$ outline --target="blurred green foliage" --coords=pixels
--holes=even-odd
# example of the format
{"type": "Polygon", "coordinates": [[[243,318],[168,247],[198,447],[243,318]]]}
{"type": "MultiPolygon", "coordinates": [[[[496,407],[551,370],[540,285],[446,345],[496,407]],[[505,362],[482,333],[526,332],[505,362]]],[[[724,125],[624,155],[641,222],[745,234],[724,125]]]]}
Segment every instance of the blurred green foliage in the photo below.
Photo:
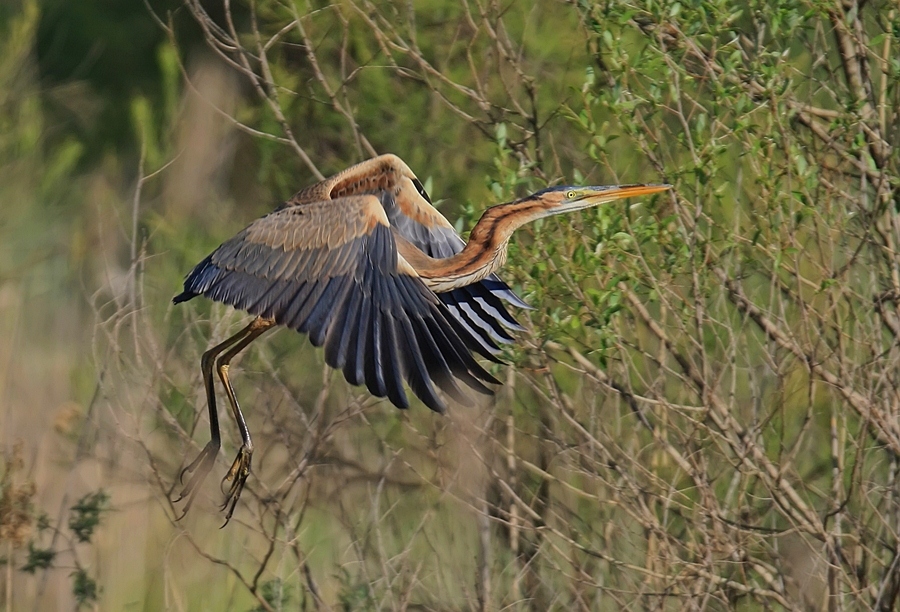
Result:
{"type": "MultiPolygon", "coordinates": [[[[0,480],[0,546],[10,554],[1,558],[2,564],[12,567],[18,565],[21,547],[27,541],[24,563],[16,569],[31,575],[52,570],[62,557],[66,563],[73,563],[76,569],[70,576],[72,580],[71,591],[78,607],[97,602],[99,590],[96,579],[92,578],[79,559],[77,544],[90,544],[93,533],[100,523],[100,513],[108,498],[102,490],[87,495],[69,509],[69,528],[74,538],[54,525],[52,521],[35,506],[37,488],[34,482],[26,481],[22,483],[24,463],[22,456],[23,444],[18,443],[11,452],[2,456],[0,480]]],[[[7,605],[15,593],[7,591],[6,598],[7,605]]]]}
{"type": "MultiPolygon", "coordinates": [[[[149,17],[144,3],[119,0],[103,0],[88,2],[68,2],[64,0],[40,0],[33,4],[40,14],[33,47],[42,87],[48,92],[43,101],[50,115],[52,128],[44,136],[52,139],[61,135],[74,136],[86,147],[85,163],[97,163],[108,150],[133,160],[141,145],[133,133],[131,107],[136,98],[148,99],[152,107],[167,109],[166,78],[171,76],[156,59],[165,42],[164,33],[149,17]],[[76,92],[72,88],[73,83],[80,84],[76,92]]],[[[178,2],[163,2],[157,4],[163,12],[177,8],[178,2]]]]}
{"type": "Polygon", "coordinates": [[[85,570],[79,569],[72,573],[73,583],[73,592],[79,609],[83,606],[95,604],[98,600],[99,596],[99,589],[96,580],[90,577],[85,570]]]}
{"type": "MultiPolygon", "coordinates": [[[[285,610],[290,603],[291,597],[291,590],[289,586],[284,584],[280,579],[275,579],[266,582],[261,585],[260,594],[270,607],[276,610],[285,610]]],[[[265,609],[261,606],[252,609],[251,612],[265,612],[265,609]]]]}
{"type": "Polygon", "coordinates": [[[109,495],[102,490],[87,494],[71,507],[68,525],[79,542],[90,542],[95,530],[100,523],[102,513],[108,509],[109,495]]]}

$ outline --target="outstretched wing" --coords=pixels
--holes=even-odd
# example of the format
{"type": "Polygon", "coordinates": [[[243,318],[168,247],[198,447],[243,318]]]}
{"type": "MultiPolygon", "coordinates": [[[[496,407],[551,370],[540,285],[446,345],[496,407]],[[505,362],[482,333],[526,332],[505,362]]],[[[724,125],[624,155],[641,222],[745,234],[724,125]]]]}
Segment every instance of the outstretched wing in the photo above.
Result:
{"type": "MultiPolygon", "coordinates": [[[[300,206],[313,202],[350,195],[371,194],[381,198],[393,230],[430,257],[445,258],[459,253],[466,244],[449,222],[435,207],[420,181],[406,164],[397,155],[385,154],[355,165],[319,183],[303,189],[292,197],[284,206],[300,206]]],[[[482,281],[438,295],[458,322],[468,329],[479,345],[479,352],[489,358],[499,354],[498,343],[510,343],[514,340],[507,330],[521,331],[522,327],[506,309],[505,302],[521,308],[530,308],[495,273],[482,281]]]]}
{"type": "Polygon", "coordinates": [[[308,334],[313,345],[325,347],[326,363],[342,371],[350,384],[364,384],[374,396],[387,397],[401,409],[409,406],[402,380],[433,410],[442,412],[445,407],[434,385],[461,402],[466,400],[455,379],[482,393],[492,392],[482,382],[498,382],[476,362],[469,351],[477,347],[470,333],[451,315],[441,301],[421,281],[411,267],[398,254],[390,224],[380,201],[375,196],[355,196],[282,208],[252,223],[195,267],[185,280],[185,292],[175,298],[176,303],[200,294],[308,334]]]}

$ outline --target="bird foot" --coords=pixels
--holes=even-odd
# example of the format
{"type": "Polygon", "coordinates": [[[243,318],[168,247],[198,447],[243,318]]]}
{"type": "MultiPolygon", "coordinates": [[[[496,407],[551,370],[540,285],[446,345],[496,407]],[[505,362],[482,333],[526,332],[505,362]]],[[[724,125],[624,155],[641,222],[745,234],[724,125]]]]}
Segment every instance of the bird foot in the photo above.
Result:
{"type": "Polygon", "coordinates": [[[184,478],[186,474],[191,474],[191,476],[178,498],[172,501],[178,503],[187,498],[187,502],[181,515],[177,520],[179,520],[186,515],[192,504],[199,488],[202,483],[206,478],[214,465],[220,446],[218,442],[211,440],[204,448],[194,461],[184,468],[179,477],[179,482],[184,483],[184,478]]]}
{"type": "Polygon", "coordinates": [[[221,482],[223,486],[226,481],[232,481],[221,509],[228,509],[223,527],[228,524],[234,512],[237,503],[240,497],[250,472],[252,453],[252,448],[246,445],[242,445],[231,467],[221,482]]]}

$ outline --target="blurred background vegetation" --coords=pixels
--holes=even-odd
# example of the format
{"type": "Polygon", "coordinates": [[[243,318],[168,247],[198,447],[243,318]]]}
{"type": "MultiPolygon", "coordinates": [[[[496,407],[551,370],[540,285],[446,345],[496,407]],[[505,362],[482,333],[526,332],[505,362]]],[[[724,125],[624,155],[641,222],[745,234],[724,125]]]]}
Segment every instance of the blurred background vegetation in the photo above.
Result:
{"type": "MultiPolygon", "coordinates": [[[[0,4],[0,389],[0,609],[227,610],[492,609],[895,609],[900,593],[900,163],[900,8],[887,1],[537,1],[449,0],[383,1],[15,0],[0,4]],[[535,309],[516,313],[527,329],[494,374],[506,382],[489,401],[435,416],[419,403],[404,413],[344,383],[302,336],[282,330],[255,344],[232,369],[257,447],[253,474],[232,522],[221,531],[220,494],[210,478],[191,514],[179,521],[177,474],[207,440],[208,425],[199,372],[199,354],[240,327],[248,317],[202,299],[173,308],[183,275],[216,245],[305,185],[377,153],[396,152],[418,173],[441,210],[466,233],[485,207],[552,183],[672,182],[676,190],[662,197],[540,222],[516,234],[504,276],[535,309]]],[[[241,440],[227,420],[221,474],[241,440]]]]}

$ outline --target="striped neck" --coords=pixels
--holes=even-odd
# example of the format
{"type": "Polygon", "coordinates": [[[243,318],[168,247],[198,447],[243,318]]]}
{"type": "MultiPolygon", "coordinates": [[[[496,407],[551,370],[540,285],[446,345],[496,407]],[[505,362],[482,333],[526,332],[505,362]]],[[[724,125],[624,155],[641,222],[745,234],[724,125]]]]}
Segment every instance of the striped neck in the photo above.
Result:
{"type": "Polygon", "coordinates": [[[435,292],[445,292],[483,280],[505,264],[507,257],[508,241],[516,229],[532,221],[553,213],[537,202],[526,206],[523,200],[496,206],[487,210],[473,229],[463,250],[451,257],[437,259],[429,256],[399,235],[395,235],[399,253],[414,270],[426,285],[435,292]]]}

